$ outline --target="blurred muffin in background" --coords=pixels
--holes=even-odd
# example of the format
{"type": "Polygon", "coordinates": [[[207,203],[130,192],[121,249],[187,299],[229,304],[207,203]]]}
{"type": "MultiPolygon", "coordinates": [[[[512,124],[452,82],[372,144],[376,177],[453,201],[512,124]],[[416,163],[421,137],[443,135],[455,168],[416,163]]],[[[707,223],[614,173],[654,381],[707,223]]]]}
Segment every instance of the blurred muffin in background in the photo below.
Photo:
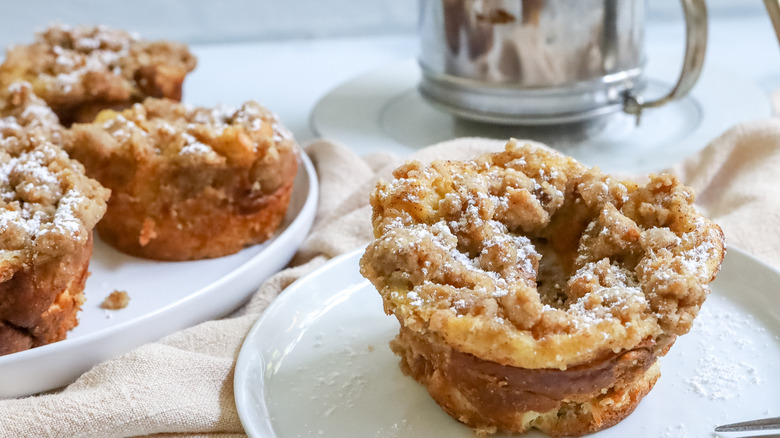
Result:
{"type": "Polygon", "coordinates": [[[130,33],[101,26],[92,27],[86,26],[75,27],[55,25],[37,34],[34,43],[8,48],[6,59],[0,67],[0,88],[4,89],[14,82],[23,81],[32,83],[34,93],[43,99],[58,116],[63,125],[68,126],[74,122],[90,122],[101,109],[123,109],[148,97],[166,98],[179,101],[182,95],[182,85],[186,75],[196,67],[196,59],[184,44],[165,41],[145,41],[130,33]]]}

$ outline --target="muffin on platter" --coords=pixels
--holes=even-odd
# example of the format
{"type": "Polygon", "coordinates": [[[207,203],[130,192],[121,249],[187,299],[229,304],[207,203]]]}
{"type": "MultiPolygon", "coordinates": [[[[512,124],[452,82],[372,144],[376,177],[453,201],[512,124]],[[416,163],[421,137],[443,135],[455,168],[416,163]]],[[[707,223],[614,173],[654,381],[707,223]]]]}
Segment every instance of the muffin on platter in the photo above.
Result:
{"type": "Polygon", "coordinates": [[[512,140],[503,152],[482,155],[471,161],[437,161],[428,166],[412,161],[395,170],[392,182],[380,182],[371,195],[375,239],[361,258],[361,273],[373,283],[383,298],[385,312],[396,317],[402,328],[390,347],[401,359],[401,369],[427,388],[431,396],[449,415],[485,434],[500,431],[521,433],[533,427],[554,436],[582,435],[612,426],[631,413],[660,376],[657,358],[666,354],[678,336],[688,332],[726,253],[721,228],[696,212],[693,191],[669,175],[650,175],[647,184],[619,181],[561,154],[528,145],[522,146],[512,140]]]}
{"type": "Polygon", "coordinates": [[[96,181],[85,176],[83,166],[70,158],[61,148],[62,130],[54,113],[32,93],[32,87],[26,83],[17,83],[0,93],[0,247],[2,254],[0,261],[0,355],[17,352],[64,339],[68,331],[78,324],[77,314],[84,300],[83,292],[92,250],[92,230],[105,211],[109,192],[96,181]]]}
{"type": "Polygon", "coordinates": [[[239,108],[194,108],[164,99],[150,98],[121,112],[105,109],[91,124],[74,124],[67,133],[66,150],[85,165],[87,173],[112,190],[106,214],[97,227],[101,238],[119,250],[135,256],[163,260],[189,260],[224,256],[270,238],[286,214],[298,165],[298,148],[290,132],[280,124],[275,115],[255,102],[247,102],[239,108]]]}
{"type": "Polygon", "coordinates": [[[6,58],[0,67],[0,87],[4,88],[14,82],[25,81],[32,84],[34,92],[50,106],[66,127],[74,122],[90,122],[100,110],[109,108],[120,109],[125,108],[148,97],[157,97],[181,100],[182,84],[187,73],[195,69],[196,59],[183,44],[164,41],[145,41],[130,33],[101,26],[88,26],[74,27],[57,25],[37,34],[34,44],[14,46],[7,50],[6,58]]]}

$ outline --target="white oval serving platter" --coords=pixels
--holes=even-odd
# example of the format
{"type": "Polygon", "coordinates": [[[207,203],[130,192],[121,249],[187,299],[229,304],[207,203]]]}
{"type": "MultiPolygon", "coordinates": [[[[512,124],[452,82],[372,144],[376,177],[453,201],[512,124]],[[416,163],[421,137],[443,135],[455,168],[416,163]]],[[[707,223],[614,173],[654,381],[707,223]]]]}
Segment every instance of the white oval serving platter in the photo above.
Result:
{"type": "Polygon", "coordinates": [[[308,233],[315,215],[318,197],[318,183],[314,167],[305,153],[301,153],[299,171],[295,180],[287,215],[275,236],[267,242],[247,248],[233,255],[214,259],[182,262],[162,262],[137,258],[118,252],[97,238],[90,264],[91,275],[86,284],[85,293],[87,300],[79,316],[80,323],[64,341],[0,357],[0,398],[20,397],[65,386],[96,364],[179,330],[204,321],[224,316],[240,306],[264,280],[287,264],[308,233]],[[125,290],[131,298],[127,308],[115,311],[102,310],[98,305],[114,290],[125,290]]]}

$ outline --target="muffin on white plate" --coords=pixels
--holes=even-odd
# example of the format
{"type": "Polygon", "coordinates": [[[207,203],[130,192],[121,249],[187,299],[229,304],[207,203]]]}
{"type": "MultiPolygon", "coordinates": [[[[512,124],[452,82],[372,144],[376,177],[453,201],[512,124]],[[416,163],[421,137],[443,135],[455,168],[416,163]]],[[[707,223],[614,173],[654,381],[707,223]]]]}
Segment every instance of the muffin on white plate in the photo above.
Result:
{"type": "Polygon", "coordinates": [[[519,434],[533,427],[554,436],[576,436],[608,428],[629,415],[653,386],[660,375],[657,357],[665,355],[677,337],[688,332],[726,253],[721,228],[695,211],[693,191],[669,175],[651,175],[647,184],[619,181],[560,154],[510,140],[504,152],[483,155],[471,161],[437,161],[428,166],[412,161],[395,170],[392,182],[380,182],[371,195],[375,238],[361,259],[361,273],[375,285],[383,299],[385,311],[398,319],[402,329],[390,346],[401,359],[401,370],[425,386],[432,397],[449,415],[484,434],[502,431],[519,434]]]}

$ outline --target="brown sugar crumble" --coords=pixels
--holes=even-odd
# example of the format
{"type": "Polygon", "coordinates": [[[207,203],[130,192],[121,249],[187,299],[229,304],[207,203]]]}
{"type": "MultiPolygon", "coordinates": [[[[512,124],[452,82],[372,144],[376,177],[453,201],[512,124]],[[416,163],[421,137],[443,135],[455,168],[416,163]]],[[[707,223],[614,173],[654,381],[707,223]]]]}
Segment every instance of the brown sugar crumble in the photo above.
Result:
{"type": "Polygon", "coordinates": [[[83,166],[70,158],[61,148],[61,130],[54,115],[39,98],[34,95],[29,84],[15,83],[2,94],[4,102],[0,104],[0,231],[0,247],[6,252],[0,264],[0,281],[23,266],[28,266],[65,255],[88,240],[92,229],[105,212],[109,191],[95,181],[85,176],[83,166]]]}
{"type": "Polygon", "coordinates": [[[370,199],[375,240],[369,244],[361,260],[361,272],[381,294],[386,314],[394,315],[402,327],[389,347],[401,360],[401,370],[425,386],[432,398],[452,417],[474,428],[478,435],[501,431],[520,433],[534,427],[552,436],[578,436],[610,427],[629,415],[661,376],[657,358],[665,355],[678,336],[688,332],[720,267],[726,247],[722,230],[694,208],[695,193],[671,175],[649,175],[646,185],[617,180],[561,154],[511,140],[503,152],[486,154],[469,161],[408,162],[394,171],[392,181],[378,183],[370,199]]]}
{"type": "Polygon", "coordinates": [[[125,308],[129,305],[130,297],[126,291],[115,290],[105,298],[103,302],[99,305],[102,309],[111,310],[120,310],[125,308]]]}
{"type": "Polygon", "coordinates": [[[78,121],[89,121],[103,108],[124,108],[149,96],[180,100],[182,84],[186,74],[194,69],[197,61],[185,45],[166,41],[144,41],[135,34],[102,26],[77,26],[55,25],[37,34],[33,44],[16,46],[8,49],[6,59],[0,66],[0,85],[4,88],[13,83],[23,81],[31,83],[36,94],[47,102],[65,125],[78,121]]]}

